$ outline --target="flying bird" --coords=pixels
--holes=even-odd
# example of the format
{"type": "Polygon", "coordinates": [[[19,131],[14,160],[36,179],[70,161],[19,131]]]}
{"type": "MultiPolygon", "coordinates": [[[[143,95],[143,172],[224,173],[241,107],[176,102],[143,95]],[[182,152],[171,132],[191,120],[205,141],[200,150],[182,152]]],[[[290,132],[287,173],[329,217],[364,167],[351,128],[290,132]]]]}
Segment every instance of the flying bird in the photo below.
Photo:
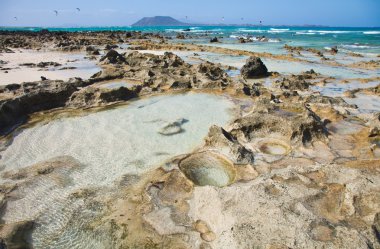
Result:
{"type": "Polygon", "coordinates": [[[187,16],[184,18],[188,19],[188,16],[187,16]]]}
{"type": "Polygon", "coordinates": [[[222,17],[222,21],[226,20],[224,19],[226,18],[222,17]]]}
{"type": "Polygon", "coordinates": [[[54,10],[54,11],[57,17],[58,14],[58,11],[56,10],[54,10]]]}
{"type": "Polygon", "coordinates": [[[17,21],[19,19],[16,17],[14,17],[15,21],[17,21]]]}
{"type": "Polygon", "coordinates": [[[79,11],[81,11],[80,8],[75,8],[79,11]]]}

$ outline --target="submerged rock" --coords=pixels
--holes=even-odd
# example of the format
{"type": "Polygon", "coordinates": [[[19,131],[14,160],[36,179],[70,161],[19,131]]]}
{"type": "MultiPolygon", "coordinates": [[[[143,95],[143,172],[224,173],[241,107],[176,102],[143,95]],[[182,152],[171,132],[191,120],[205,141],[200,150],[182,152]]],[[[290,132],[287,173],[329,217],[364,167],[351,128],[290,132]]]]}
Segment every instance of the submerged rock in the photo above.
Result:
{"type": "Polygon", "coordinates": [[[15,170],[6,171],[1,174],[2,177],[6,179],[17,180],[29,180],[36,177],[39,177],[51,174],[58,170],[65,169],[74,169],[80,167],[81,164],[74,158],[69,156],[64,156],[60,157],[54,158],[47,161],[41,162],[28,167],[15,170]]]}
{"type": "Polygon", "coordinates": [[[32,221],[22,221],[20,222],[8,224],[4,224],[0,225],[0,248],[8,249],[21,249],[32,248],[32,246],[29,242],[30,233],[32,232],[34,226],[34,222],[32,221]]]}
{"type": "Polygon", "coordinates": [[[185,119],[180,119],[178,120],[168,124],[161,128],[158,132],[163,135],[168,136],[169,136],[181,133],[185,131],[182,127],[183,124],[189,121],[185,119]]]}
{"type": "Polygon", "coordinates": [[[371,95],[380,96],[380,84],[376,86],[375,87],[359,89],[350,90],[345,92],[345,94],[351,97],[355,97],[357,95],[355,94],[361,93],[371,95]]]}
{"type": "Polygon", "coordinates": [[[266,66],[264,64],[259,57],[256,57],[252,56],[247,60],[245,65],[242,67],[241,71],[241,75],[244,77],[249,79],[254,78],[264,77],[268,76],[268,70],[266,66]]]}
{"type": "Polygon", "coordinates": [[[212,231],[208,231],[210,232],[203,233],[201,234],[201,238],[205,241],[210,242],[214,241],[216,238],[215,232],[214,234],[212,231]]]}

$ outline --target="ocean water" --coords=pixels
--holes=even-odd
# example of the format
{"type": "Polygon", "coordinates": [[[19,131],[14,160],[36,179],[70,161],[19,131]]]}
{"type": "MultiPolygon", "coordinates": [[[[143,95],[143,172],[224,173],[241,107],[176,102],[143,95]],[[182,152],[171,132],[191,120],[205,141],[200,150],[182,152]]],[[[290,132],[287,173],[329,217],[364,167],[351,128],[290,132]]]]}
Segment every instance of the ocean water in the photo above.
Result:
{"type": "MultiPolygon", "coordinates": [[[[264,36],[268,38],[269,42],[255,42],[241,45],[244,49],[260,52],[283,53],[283,48],[284,44],[295,46],[304,46],[304,47],[321,49],[329,47],[336,46],[342,51],[348,51],[373,54],[380,54],[380,28],[369,28],[331,27],[304,27],[282,26],[205,26],[183,27],[179,26],[171,27],[135,27],[126,26],[122,27],[86,27],[64,28],[47,28],[48,30],[53,31],[84,32],[99,31],[128,31],[159,32],[169,36],[174,36],[180,32],[199,37],[196,39],[188,39],[183,42],[207,42],[211,36],[223,37],[222,43],[227,44],[237,44],[237,37],[260,36],[264,36]],[[188,28],[191,28],[187,33],[183,30],[188,28]],[[203,35],[203,39],[198,38],[203,35]]],[[[18,30],[39,31],[47,27],[0,27],[0,30],[18,30]]]]}

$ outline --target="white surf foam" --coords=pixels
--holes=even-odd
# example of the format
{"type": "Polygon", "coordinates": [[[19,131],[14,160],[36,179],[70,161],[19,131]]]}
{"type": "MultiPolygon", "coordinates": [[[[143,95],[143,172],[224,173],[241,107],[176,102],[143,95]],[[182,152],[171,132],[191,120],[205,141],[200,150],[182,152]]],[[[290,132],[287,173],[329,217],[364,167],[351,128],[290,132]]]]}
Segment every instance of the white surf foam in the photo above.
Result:
{"type": "Polygon", "coordinates": [[[367,31],[363,32],[363,34],[369,35],[380,34],[380,31],[367,31]]]}

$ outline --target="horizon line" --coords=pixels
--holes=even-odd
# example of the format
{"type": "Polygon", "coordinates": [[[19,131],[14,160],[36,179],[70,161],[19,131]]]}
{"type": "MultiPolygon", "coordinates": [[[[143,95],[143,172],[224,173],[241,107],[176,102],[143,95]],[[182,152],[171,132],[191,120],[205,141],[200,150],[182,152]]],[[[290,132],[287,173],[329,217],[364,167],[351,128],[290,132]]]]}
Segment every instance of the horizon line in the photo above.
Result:
{"type": "Polygon", "coordinates": [[[127,25],[89,25],[67,26],[26,26],[4,25],[0,25],[0,28],[107,28],[116,27],[123,28],[127,27],[131,28],[162,27],[190,27],[205,26],[228,27],[244,27],[248,26],[255,27],[310,27],[333,28],[372,28],[379,29],[380,26],[331,26],[327,25],[309,24],[298,25],[278,24],[259,25],[257,24],[220,24],[222,23],[216,24],[192,24],[188,24],[180,25],[165,25],[159,26],[161,25],[145,26],[133,26],[133,24],[127,25]]]}

